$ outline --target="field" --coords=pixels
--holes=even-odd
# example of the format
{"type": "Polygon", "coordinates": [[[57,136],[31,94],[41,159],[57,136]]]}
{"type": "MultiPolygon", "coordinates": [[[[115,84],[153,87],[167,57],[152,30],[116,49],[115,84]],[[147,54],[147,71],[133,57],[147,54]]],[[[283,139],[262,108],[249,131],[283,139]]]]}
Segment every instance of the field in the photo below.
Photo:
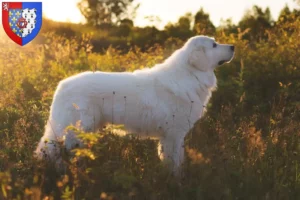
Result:
{"type": "Polygon", "coordinates": [[[59,81],[71,75],[87,70],[116,71],[129,71],[151,66],[162,61],[183,44],[182,40],[169,38],[163,43],[150,46],[140,47],[130,44],[126,52],[112,46],[102,51],[94,51],[93,35],[86,33],[77,33],[71,37],[44,30],[34,42],[24,47],[18,47],[1,32],[0,41],[0,199],[70,199],[227,199],[300,199],[300,62],[299,50],[300,44],[300,17],[288,23],[283,23],[266,32],[267,37],[258,41],[245,37],[249,30],[239,30],[235,32],[217,31],[214,36],[219,42],[235,44],[237,50],[234,61],[217,69],[218,87],[209,103],[205,116],[197,122],[186,138],[185,144],[186,154],[182,179],[175,178],[159,159],[156,153],[157,142],[152,140],[142,140],[132,135],[120,137],[105,131],[92,134],[77,133],[87,144],[87,149],[77,149],[75,157],[71,157],[62,150],[67,166],[63,174],[56,173],[51,163],[37,161],[33,157],[33,152],[43,132],[48,115],[53,93],[59,81]],[[82,158],[79,166],[78,157],[82,158]]]}

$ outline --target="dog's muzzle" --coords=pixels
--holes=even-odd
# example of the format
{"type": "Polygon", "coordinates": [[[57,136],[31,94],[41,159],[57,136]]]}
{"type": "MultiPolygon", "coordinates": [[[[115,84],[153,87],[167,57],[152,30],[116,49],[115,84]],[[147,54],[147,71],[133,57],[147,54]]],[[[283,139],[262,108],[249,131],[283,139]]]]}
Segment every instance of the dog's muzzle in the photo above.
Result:
{"type": "Polygon", "coordinates": [[[227,60],[222,60],[218,62],[218,65],[221,65],[229,61],[227,60]]]}
{"type": "Polygon", "coordinates": [[[231,52],[232,50],[232,55],[230,59],[228,60],[222,60],[218,62],[218,65],[223,65],[221,64],[227,63],[231,61],[234,55],[234,50],[235,48],[232,44],[231,46],[229,46],[231,52]]]}

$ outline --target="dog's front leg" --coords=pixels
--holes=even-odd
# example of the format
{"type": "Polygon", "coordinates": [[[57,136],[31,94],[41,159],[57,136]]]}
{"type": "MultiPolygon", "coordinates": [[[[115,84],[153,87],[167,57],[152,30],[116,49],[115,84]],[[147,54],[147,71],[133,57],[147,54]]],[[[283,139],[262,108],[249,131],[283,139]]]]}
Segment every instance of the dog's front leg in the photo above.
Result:
{"type": "Polygon", "coordinates": [[[176,175],[180,174],[182,164],[184,160],[184,134],[180,135],[181,134],[175,134],[174,132],[168,134],[163,138],[162,138],[160,142],[161,144],[161,153],[160,158],[169,165],[172,170],[176,175]]]}

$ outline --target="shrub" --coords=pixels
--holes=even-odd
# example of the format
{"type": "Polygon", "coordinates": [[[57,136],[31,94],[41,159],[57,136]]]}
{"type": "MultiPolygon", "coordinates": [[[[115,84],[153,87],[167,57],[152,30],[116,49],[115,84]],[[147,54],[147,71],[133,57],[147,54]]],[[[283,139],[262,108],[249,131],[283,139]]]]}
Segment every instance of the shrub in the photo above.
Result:
{"type": "MultiPolygon", "coordinates": [[[[112,47],[103,50],[102,54],[93,52],[94,47],[91,43],[92,35],[86,34],[70,38],[47,32],[34,42],[21,48],[0,37],[0,187],[0,199],[39,199],[40,196],[59,199],[215,199],[300,199],[299,152],[299,126],[300,112],[299,79],[300,75],[298,50],[300,45],[299,37],[300,19],[296,19],[292,22],[282,23],[267,32],[268,39],[257,43],[243,39],[243,30],[227,35],[219,30],[216,34],[217,41],[235,44],[237,50],[234,60],[229,64],[217,69],[218,87],[206,109],[206,114],[194,127],[186,138],[186,159],[183,169],[184,178],[179,180],[171,175],[167,168],[160,162],[156,154],[156,141],[140,139],[131,135],[124,137],[120,137],[105,131],[92,134],[79,132],[78,135],[86,142],[86,148],[74,150],[75,156],[67,158],[66,173],[58,174],[50,163],[36,161],[33,157],[33,151],[42,135],[53,93],[59,81],[71,75],[88,70],[117,71],[131,71],[138,68],[150,67],[166,58],[175,49],[181,45],[182,41],[170,38],[164,42],[164,46],[156,45],[143,49],[128,45],[128,53],[112,47]]],[[[121,38],[124,45],[129,39],[121,38]]]]}

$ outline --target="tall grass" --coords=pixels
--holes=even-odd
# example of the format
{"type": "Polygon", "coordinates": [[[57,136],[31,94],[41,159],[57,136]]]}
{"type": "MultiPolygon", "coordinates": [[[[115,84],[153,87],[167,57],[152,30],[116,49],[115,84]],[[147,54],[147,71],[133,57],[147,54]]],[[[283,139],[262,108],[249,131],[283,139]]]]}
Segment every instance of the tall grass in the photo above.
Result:
{"type": "Polygon", "coordinates": [[[57,173],[49,163],[37,161],[33,157],[33,152],[42,134],[55,88],[60,80],[69,76],[86,70],[117,71],[131,71],[138,68],[150,67],[166,58],[176,48],[184,42],[171,39],[167,41],[164,46],[154,46],[145,52],[133,46],[126,54],[110,47],[104,54],[94,53],[90,41],[91,36],[87,34],[75,39],[58,36],[52,33],[46,33],[35,42],[23,47],[19,47],[0,36],[0,199],[66,199],[282,199],[300,199],[300,175],[299,166],[300,143],[299,139],[300,99],[299,93],[300,87],[299,50],[300,22],[296,19],[294,23],[280,25],[277,29],[267,33],[269,39],[258,43],[242,39],[242,33],[226,35],[221,31],[215,36],[219,42],[233,43],[237,50],[234,60],[229,64],[217,69],[218,89],[214,93],[204,117],[195,125],[186,138],[186,158],[183,168],[183,179],[176,179],[159,160],[156,154],[156,140],[141,140],[134,136],[120,137],[105,131],[92,134],[77,132],[87,145],[85,149],[75,150],[75,157],[64,156],[67,166],[63,174],[57,173]]]}

